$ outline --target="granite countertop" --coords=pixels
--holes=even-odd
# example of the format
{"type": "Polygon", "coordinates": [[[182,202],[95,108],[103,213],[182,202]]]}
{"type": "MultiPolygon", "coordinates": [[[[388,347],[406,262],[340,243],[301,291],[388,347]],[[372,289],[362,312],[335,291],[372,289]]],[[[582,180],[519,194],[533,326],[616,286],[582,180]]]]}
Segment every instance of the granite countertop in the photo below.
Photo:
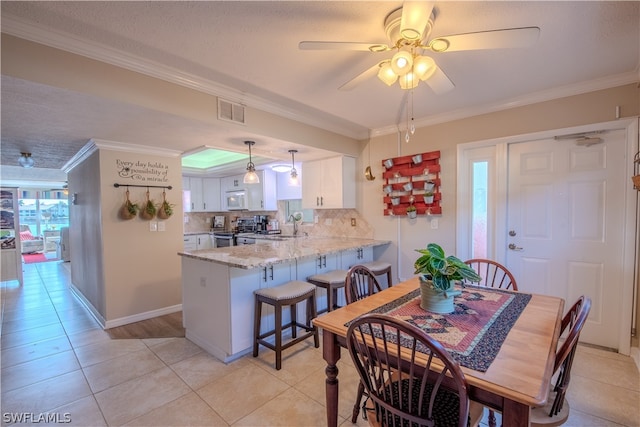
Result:
{"type": "Polygon", "coordinates": [[[391,242],[381,240],[333,237],[297,237],[288,239],[274,240],[265,243],[191,251],[178,252],[178,255],[200,260],[225,264],[234,267],[246,269],[260,268],[274,264],[289,262],[293,260],[330,254],[363,247],[378,246],[387,244],[391,242]]]}

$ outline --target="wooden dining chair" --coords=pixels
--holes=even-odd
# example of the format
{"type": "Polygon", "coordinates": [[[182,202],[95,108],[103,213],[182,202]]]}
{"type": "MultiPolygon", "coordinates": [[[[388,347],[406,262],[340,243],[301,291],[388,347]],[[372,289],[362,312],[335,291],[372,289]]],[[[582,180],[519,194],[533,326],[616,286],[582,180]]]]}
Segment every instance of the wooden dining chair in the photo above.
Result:
{"type": "Polygon", "coordinates": [[[362,265],[354,265],[348,272],[345,281],[345,296],[347,304],[351,304],[353,302],[364,298],[382,290],[382,289],[378,282],[374,273],[368,268],[362,265]]]}
{"type": "Polygon", "coordinates": [[[503,265],[493,260],[478,258],[476,258],[465,261],[466,264],[470,266],[484,279],[476,285],[495,288],[508,289],[516,291],[518,290],[516,281],[512,273],[503,265]]]}
{"type": "MultiPolygon", "coordinates": [[[[569,414],[569,405],[565,397],[569,385],[571,369],[580,333],[585,323],[591,308],[591,299],[582,295],[572,306],[562,319],[561,326],[560,339],[565,339],[557,350],[554,365],[554,376],[556,380],[549,393],[547,404],[543,407],[532,408],[530,425],[542,427],[560,426],[567,421],[569,414]]],[[[489,419],[490,427],[495,427],[495,417],[492,425],[489,419]]]]}
{"type": "Polygon", "coordinates": [[[591,308],[591,298],[582,295],[573,305],[563,318],[561,325],[561,338],[569,331],[557,352],[554,367],[554,375],[557,379],[550,392],[547,406],[531,409],[531,426],[559,426],[567,421],[569,414],[569,405],[566,399],[566,394],[570,380],[570,375],[580,333],[585,323],[591,308]]]}
{"type": "Polygon", "coordinates": [[[459,365],[440,343],[415,326],[390,316],[381,314],[366,314],[354,320],[349,327],[346,335],[347,346],[357,371],[369,397],[367,418],[371,426],[401,426],[406,425],[429,426],[455,426],[464,427],[477,425],[482,417],[483,406],[469,401],[467,381],[459,365]],[[372,333],[376,338],[372,343],[372,333]]]}
{"type": "MultiPolygon", "coordinates": [[[[349,271],[345,280],[345,296],[347,304],[360,300],[377,292],[381,291],[381,287],[377,281],[375,273],[363,265],[354,265],[349,271]]],[[[364,393],[364,386],[361,381],[358,386],[356,401],[354,405],[352,416],[352,422],[356,423],[359,414],[364,393]]]]}

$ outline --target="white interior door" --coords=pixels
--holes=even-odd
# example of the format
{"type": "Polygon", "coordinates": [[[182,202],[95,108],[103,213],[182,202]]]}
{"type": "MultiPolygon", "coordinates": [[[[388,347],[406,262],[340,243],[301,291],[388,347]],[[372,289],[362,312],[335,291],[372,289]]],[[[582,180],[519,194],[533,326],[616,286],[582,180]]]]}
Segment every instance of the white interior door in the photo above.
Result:
{"type": "Polygon", "coordinates": [[[615,349],[619,346],[622,301],[625,206],[625,190],[628,178],[625,174],[625,131],[619,130],[601,134],[603,142],[590,146],[578,146],[575,140],[560,140],[550,139],[510,144],[508,150],[507,231],[506,266],[514,273],[520,291],[553,295],[564,298],[567,308],[583,294],[592,298],[592,308],[581,336],[581,341],[615,349]]]}

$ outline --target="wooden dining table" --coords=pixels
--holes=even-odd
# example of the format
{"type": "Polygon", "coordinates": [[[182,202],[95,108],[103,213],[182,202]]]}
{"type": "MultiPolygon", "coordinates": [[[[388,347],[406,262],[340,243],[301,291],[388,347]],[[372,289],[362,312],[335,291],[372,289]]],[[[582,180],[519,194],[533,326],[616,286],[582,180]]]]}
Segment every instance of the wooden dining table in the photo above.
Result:
{"type": "MultiPolygon", "coordinates": [[[[484,372],[474,370],[461,365],[469,386],[469,398],[502,413],[502,424],[506,426],[529,426],[530,418],[530,408],[542,406],[546,403],[550,386],[564,305],[564,300],[556,297],[532,294],[530,299],[509,331],[495,358],[484,372]]],[[[347,324],[354,319],[388,304],[419,288],[419,280],[417,276],[373,295],[318,317],[313,322],[322,332],[323,359],[327,362],[326,373],[326,403],[327,425],[333,427],[338,425],[338,369],[336,365],[341,356],[341,348],[346,346],[347,324]]],[[[354,402],[349,402],[350,408],[354,402]]]]}

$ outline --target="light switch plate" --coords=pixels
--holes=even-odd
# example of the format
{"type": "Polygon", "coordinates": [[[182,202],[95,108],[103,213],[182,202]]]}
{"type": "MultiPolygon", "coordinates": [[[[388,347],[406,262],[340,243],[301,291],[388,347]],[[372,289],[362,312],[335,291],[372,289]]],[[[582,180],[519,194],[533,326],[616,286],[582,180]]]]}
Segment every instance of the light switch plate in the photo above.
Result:
{"type": "Polygon", "coordinates": [[[151,221],[149,224],[149,229],[151,232],[155,232],[158,231],[158,223],[155,221],[151,221]]]}

